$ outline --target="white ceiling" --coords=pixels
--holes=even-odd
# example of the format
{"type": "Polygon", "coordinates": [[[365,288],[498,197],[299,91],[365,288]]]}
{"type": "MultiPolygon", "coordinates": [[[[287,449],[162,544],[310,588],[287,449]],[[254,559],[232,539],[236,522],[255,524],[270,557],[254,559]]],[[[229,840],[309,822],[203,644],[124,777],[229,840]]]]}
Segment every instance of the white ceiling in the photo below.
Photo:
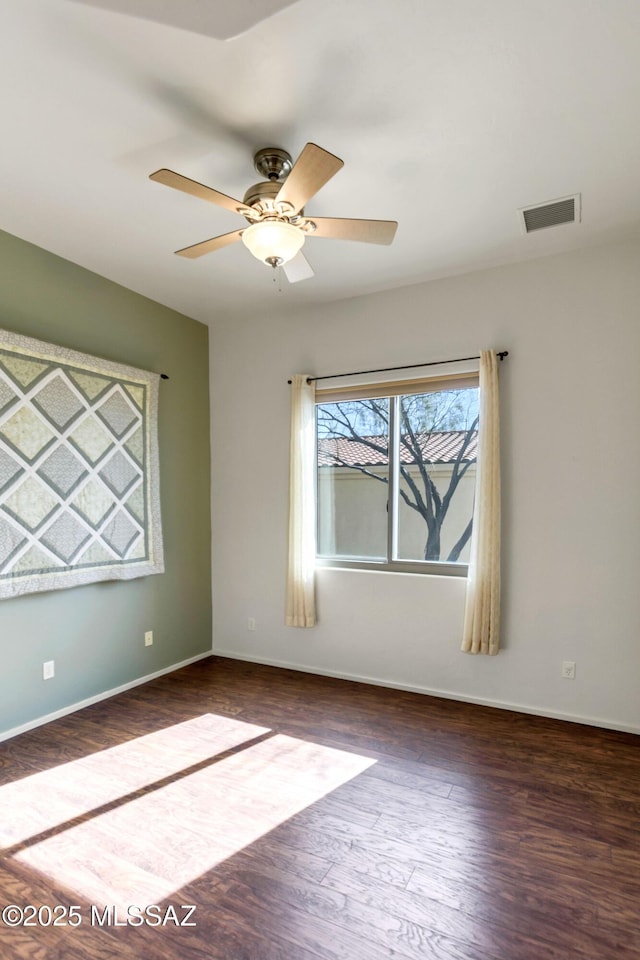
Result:
{"type": "Polygon", "coordinates": [[[234,0],[1,0],[0,11],[0,228],[205,322],[231,312],[333,300],[640,233],[640,3],[636,0],[379,0],[234,0]],[[149,181],[147,174],[166,166],[241,200],[247,187],[259,179],[251,163],[255,149],[277,144],[296,156],[309,140],[344,159],[345,167],[306,206],[307,215],[398,219],[398,232],[392,247],[309,238],[304,247],[316,277],[276,292],[271,272],[238,243],[192,262],[172,254],[177,249],[241,227],[245,221],[229,212],[149,181]],[[518,208],[580,192],[583,222],[523,235],[518,208]]]}

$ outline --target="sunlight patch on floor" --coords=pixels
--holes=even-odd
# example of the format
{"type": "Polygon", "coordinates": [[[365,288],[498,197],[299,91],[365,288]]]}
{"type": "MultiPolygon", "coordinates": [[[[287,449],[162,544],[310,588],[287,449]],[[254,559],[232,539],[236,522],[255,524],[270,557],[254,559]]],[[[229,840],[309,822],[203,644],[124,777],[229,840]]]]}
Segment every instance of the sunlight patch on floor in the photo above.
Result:
{"type": "Polygon", "coordinates": [[[0,848],[6,848],[29,839],[129,794],[264,734],[270,729],[229,718],[208,714],[172,726],[18,780],[0,787],[0,848]]]}
{"type": "Polygon", "coordinates": [[[156,904],[371,766],[375,760],[277,734],[223,760],[34,845],[15,855],[17,860],[49,876],[57,885],[66,886],[94,905],[113,904],[124,909],[131,904],[156,904]]]}

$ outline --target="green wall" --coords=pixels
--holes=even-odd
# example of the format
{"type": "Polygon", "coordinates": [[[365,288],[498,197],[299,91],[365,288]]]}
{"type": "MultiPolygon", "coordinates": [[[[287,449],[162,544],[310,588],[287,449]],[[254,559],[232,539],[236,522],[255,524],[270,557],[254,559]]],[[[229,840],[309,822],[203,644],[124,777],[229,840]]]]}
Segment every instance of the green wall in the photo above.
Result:
{"type": "Polygon", "coordinates": [[[43,593],[0,601],[0,736],[6,731],[211,650],[210,489],[208,369],[208,327],[17,238],[0,232],[0,327],[122,363],[169,374],[170,380],[160,382],[159,417],[160,480],[166,573],[126,582],[112,582],[43,593]],[[42,663],[54,659],[57,673],[53,680],[42,680],[42,663]],[[144,631],[154,630],[154,646],[144,647],[144,631]]]}

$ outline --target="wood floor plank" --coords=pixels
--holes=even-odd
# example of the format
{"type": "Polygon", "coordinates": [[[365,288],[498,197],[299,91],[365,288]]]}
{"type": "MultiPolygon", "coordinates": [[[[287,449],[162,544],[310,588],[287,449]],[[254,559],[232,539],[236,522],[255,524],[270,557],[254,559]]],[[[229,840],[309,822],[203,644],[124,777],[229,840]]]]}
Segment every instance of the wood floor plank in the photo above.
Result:
{"type": "Polygon", "coordinates": [[[594,938],[594,909],[578,911],[555,909],[551,898],[531,903],[504,887],[500,892],[494,882],[473,886],[461,881],[457,894],[457,905],[445,904],[435,889],[440,880],[417,869],[406,890],[401,894],[382,890],[367,877],[357,876],[343,867],[331,870],[322,883],[382,911],[398,911],[407,919],[426,924],[430,929],[474,944],[482,957],[488,954],[518,960],[539,957],[564,959],[568,957],[595,960],[611,955],[612,943],[601,928],[594,938]]]}
{"type": "MultiPolygon", "coordinates": [[[[342,893],[336,893],[327,888],[291,883],[287,878],[262,878],[249,870],[232,888],[234,894],[248,900],[250,896],[257,896],[261,902],[267,902],[285,917],[294,915],[313,928],[331,928],[333,940],[344,945],[351,941],[349,960],[372,957],[391,957],[403,960],[478,960],[477,948],[408,919],[364,903],[359,903],[342,893]]],[[[494,960],[495,955],[485,953],[486,960],[494,960]]]]}
{"type": "Polygon", "coordinates": [[[85,921],[81,927],[10,928],[0,920],[0,960],[419,960],[640,960],[640,740],[633,735],[213,657],[0,744],[0,904],[81,904],[85,921]],[[91,909],[120,903],[123,897],[167,909],[193,903],[197,921],[194,928],[90,924],[91,909]]]}

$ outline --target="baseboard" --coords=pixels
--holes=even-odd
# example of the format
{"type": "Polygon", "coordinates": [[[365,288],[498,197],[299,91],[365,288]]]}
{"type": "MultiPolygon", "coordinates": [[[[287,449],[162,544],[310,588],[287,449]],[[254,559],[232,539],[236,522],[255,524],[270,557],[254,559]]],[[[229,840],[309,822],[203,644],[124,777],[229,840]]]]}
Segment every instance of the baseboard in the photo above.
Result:
{"type": "Polygon", "coordinates": [[[19,726],[0,732],[0,742],[10,739],[18,735],[109,698],[155,679],[166,674],[179,670],[201,660],[212,656],[212,651],[209,650],[180,662],[154,672],[65,707],[46,715],[37,718],[19,726]]]}
{"type": "Polygon", "coordinates": [[[424,687],[418,685],[395,683],[385,679],[325,670],[303,665],[264,658],[240,655],[236,652],[214,649],[211,655],[232,659],[338,679],[374,685],[485,706],[536,716],[576,723],[640,735],[640,727],[616,723],[605,719],[552,711],[531,705],[525,705],[471,696],[458,692],[424,687]]]}

